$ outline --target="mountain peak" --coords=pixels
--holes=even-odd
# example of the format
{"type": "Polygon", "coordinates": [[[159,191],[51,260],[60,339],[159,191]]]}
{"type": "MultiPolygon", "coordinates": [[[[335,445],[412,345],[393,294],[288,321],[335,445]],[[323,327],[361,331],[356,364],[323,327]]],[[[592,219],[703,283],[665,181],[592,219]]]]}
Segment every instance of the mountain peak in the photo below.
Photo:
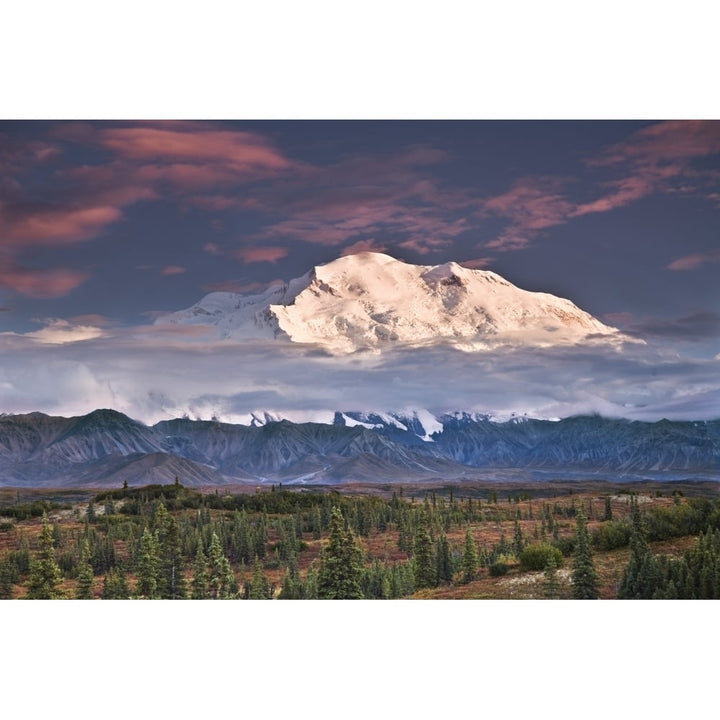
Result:
{"type": "Polygon", "coordinates": [[[270,288],[260,295],[212,294],[187,310],[164,317],[159,322],[213,325],[227,338],[268,337],[284,338],[293,342],[318,345],[335,355],[363,350],[377,352],[394,345],[415,347],[443,344],[467,351],[485,351],[501,346],[546,346],[596,343],[615,344],[629,340],[615,328],[605,325],[570,301],[550,294],[522,290],[494,272],[466,268],[453,261],[431,266],[409,264],[384,253],[364,252],[342,257],[314,268],[300,278],[270,288]]]}

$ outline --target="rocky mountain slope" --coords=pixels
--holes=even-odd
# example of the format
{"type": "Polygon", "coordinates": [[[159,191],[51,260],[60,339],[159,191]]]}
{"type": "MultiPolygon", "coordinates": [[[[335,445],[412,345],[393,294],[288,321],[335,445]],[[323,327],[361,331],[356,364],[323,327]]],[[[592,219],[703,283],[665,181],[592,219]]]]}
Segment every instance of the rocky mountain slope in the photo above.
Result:
{"type": "Polygon", "coordinates": [[[500,423],[481,416],[459,413],[436,416],[424,410],[408,414],[336,412],[332,424],[310,423],[297,424],[282,420],[247,426],[185,419],[164,421],[150,427],[111,410],[99,410],[84,416],[72,418],[51,417],[40,413],[0,416],[0,486],[119,486],[126,480],[131,485],[173,481],[176,475],[187,485],[210,485],[247,482],[334,483],[349,481],[391,481],[473,479],[492,469],[533,470],[580,477],[661,474],[720,479],[720,422],[643,422],[579,416],[555,422],[522,418],[500,423]]]}

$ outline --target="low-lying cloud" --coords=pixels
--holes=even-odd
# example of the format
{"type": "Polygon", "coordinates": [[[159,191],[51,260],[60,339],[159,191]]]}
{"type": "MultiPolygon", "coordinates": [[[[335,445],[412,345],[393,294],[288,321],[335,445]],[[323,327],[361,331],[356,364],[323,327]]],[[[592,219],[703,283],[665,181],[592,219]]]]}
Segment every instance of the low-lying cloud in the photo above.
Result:
{"type": "MultiPolygon", "coordinates": [[[[53,344],[47,330],[44,344],[37,336],[0,335],[0,411],[14,413],[41,411],[49,414],[74,415],[109,406],[147,423],[186,414],[191,417],[239,422],[255,411],[267,411],[302,419],[327,418],[333,410],[403,410],[423,407],[437,412],[459,410],[489,413],[500,418],[525,414],[535,417],[562,417],[586,413],[651,420],[664,418],[701,420],[720,417],[720,360],[683,359],[651,346],[627,346],[621,351],[609,349],[518,349],[470,354],[444,349],[398,350],[378,356],[358,354],[341,358],[331,357],[310,348],[278,340],[238,344],[226,342],[207,343],[199,327],[188,333],[159,335],[156,325],[145,329],[103,328],[103,336],[53,344]]],[[[59,340],[74,328],[54,325],[59,340]]]]}

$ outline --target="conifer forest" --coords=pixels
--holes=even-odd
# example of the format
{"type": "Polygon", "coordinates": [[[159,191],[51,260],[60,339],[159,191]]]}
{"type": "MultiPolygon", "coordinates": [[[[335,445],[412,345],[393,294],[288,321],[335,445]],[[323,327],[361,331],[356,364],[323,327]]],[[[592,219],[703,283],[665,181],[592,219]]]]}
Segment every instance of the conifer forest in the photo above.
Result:
{"type": "Polygon", "coordinates": [[[77,491],[0,497],[0,599],[248,599],[253,600],[445,598],[546,599],[707,599],[720,597],[720,501],[710,489],[689,484],[659,488],[615,486],[502,487],[446,486],[429,487],[385,486],[341,493],[330,488],[287,488],[272,486],[239,493],[219,490],[201,493],[183,486],[178,478],[174,484],[115,489],[81,497],[77,491]]]}

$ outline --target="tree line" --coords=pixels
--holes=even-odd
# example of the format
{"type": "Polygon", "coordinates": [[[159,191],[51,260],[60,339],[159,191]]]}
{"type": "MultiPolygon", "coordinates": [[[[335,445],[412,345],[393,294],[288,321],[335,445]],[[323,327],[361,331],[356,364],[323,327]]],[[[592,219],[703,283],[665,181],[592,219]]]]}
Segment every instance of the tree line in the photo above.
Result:
{"type": "Polygon", "coordinates": [[[96,577],[102,577],[100,596],[105,599],[137,598],[160,599],[221,599],[400,598],[424,589],[472,583],[484,569],[491,576],[501,576],[517,565],[521,571],[542,571],[544,597],[590,599],[599,595],[593,552],[630,545],[630,559],[618,591],[618,597],[720,597],[720,513],[717,501],[695,498],[642,512],[631,496],[628,518],[614,518],[609,496],[601,506],[571,498],[570,503],[532,503],[531,498],[510,498],[502,504],[491,493],[486,501],[427,493],[421,500],[394,492],[390,499],[370,496],[352,497],[333,492],[294,492],[279,488],[242,495],[198,494],[177,483],[172,485],[116,490],[97,495],[89,502],[82,527],[65,528],[49,521],[44,510],[40,533],[33,543],[20,533],[15,546],[0,562],[0,597],[12,597],[13,586],[23,581],[29,598],[92,597],[97,593],[96,577]],[[698,547],[678,559],[652,555],[648,544],[654,540],[699,533],[698,547]],[[512,531],[487,546],[478,542],[470,525],[488,521],[512,522],[512,531]],[[393,531],[397,553],[387,546],[379,557],[367,555],[361,538],[393,531]],[[301,573],[297,558],[311,542],[323,539],[322,552],[301,573]],[[569,589],[560,581],[558,570],[569,560],[571,564],[569,589]],[[588,514],[599,521],[592,533],[587,528],[588,514]],[[272,569],[281,579],[271,583],[266,574],[272,569]]]}

